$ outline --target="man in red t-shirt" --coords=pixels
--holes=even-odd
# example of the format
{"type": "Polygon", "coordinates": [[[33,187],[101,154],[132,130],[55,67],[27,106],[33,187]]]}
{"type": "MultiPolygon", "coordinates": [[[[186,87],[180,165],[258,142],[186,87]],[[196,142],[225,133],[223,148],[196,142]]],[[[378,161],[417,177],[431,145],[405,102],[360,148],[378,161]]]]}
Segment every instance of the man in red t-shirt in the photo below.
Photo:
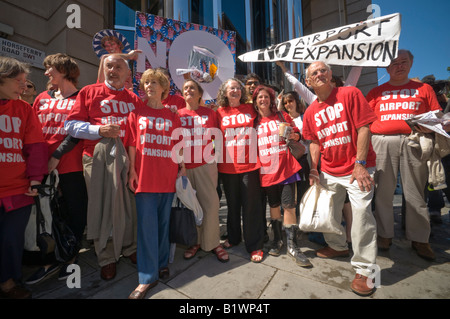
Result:
{"type": "MultiPolygon", "coordinates": [[[[376,242],[376,223],[371,210],[371,202],[373,195],[373,183],[372,175],[375,170],[375,154],[370,144],[370,132],[369,125],[376,119],[362,93],[356,87],[345,87],[333,88],[331,83],[332,75],[330,67],[322,62],[315,62],[310,65],[306,73],[307,83],[315,91],[317,98],[306,110],[303,120],[304,124],[303,133],[305,139],[313,141],[310,145],[311,163],[310,184],[319,183],[331,192],[334,205],[333,215],[340,225],[342,214],[342,210],[347,192],[348,193],[353,211],[352,238],[353,255],[351,263],[356,271],[356,275],[351,285],[351,290],[360,295],[365,296],[372,294],[374,290],[373,282],[368,277],[372,275],[371,266],[375,264],[377,255],[376,242]],[[317,169],[321,157],[321,170],[320,179],[317,169]]],[[[316,252],[317,256],[324,258],[331,258],[349,255],[345,229],[341,226],[342,235],[334,234],[323,234],[328,246],[316,252]]]]}
{"type": "MultiPolygon", "coordinates": [[[[398,172],[400,171],[401,178],[406,205],[406,238],[412,241],[412,246],[420,256],[431,261],[436,258],[428,242],[430,234],[430,222],[424,192],[428,177],[427,161],[423,161],[413,148],[408,145],[408,140],[411,130],[405,120],[422,113],[441,110],[433,89],[427,84],[409,80],[409,72],[412,66],[413,58],[412,54],[406,50],[399,50],[398,55],[387,68],[390,78],[389,82],[383,84],[371,90],[366,97],[378,118],[371,126],[373,147],[377,154],[376,165],[377,171],[375,175],[376,188],[375,205],[375,217],[377,221],[378,245],[379,250],[389,250],[394,234],[393,198],[397,182],[398,172]]],[[[417,131],[427,133],[432,131],[417,125],[417,131]]]]}
{"type": "MultiPolygon", "coordinates": [[[[114,278],[116,274],[116,264],[121,252],[135,263],[136,249],[136,242],[134,234],[134,225],[130,225],[136,221],[132,194],[127,194],[128,189],[123,189],[127,182],[120,172],[115,172],[114,185],[104,185],[102,192],[90,185],[99,181],[93,177],[100,174],[100,178],[114,173],[105,169],[112,164],[98,165],[100,160],[94,154],[100,153],[102,156],[101,148],[95,153],[97,144],[104,149],[104,145],[109,145],[111,141],[102,142],[104,137],[123,141],[129,113],[143,103],[136,95],[125,88],[125,83],[131,72],[125,59],[119,55],[113,54],[104,59],[104,68],[105,82],[89,85],[81,89],[65,123],[64,127],[69,134],[76,138],[84,139],[83,164],[89,200],[87,225],[88,233],[88,240],[93,238],[98,261],[101,268],[101,277],[106,280],[114,278]],[[107,196],[112,193],[116,195],[113,202],[104,204],[106,200],[101,196],[107,196]],[[104,211],[110,203],[113,211],[104,211]],[[108,241],[112,232],[114,238],[108,241]],[[100,210],[90,208],[100,206],[100,210]],[[98,167],[99,171],[92,168],[98,167]],[[104,172],[99,168],[104,168],[104,172]],[[94,206],[92,201],[96,201],[94,206]]],[[[114,149],[115,155],[109,154],[111,162],[124,161],[118,165],[122,167],[127,165],[125,156],[120,156],[121,145],[117,144],[114,149]]]]}

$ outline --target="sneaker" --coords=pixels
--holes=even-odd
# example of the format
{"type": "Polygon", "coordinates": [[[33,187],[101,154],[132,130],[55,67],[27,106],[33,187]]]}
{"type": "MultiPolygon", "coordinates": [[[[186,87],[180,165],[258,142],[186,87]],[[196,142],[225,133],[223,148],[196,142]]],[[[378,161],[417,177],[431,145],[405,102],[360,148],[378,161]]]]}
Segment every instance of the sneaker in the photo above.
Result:
{"type": "Polygon", "coordinates": [[[58,277],[58,280],[63,281],[61,280],[65,280],[74,272],[68,272],[67,267],[72,264],[63,264],[60,269],[58,277]]]}
{"type": "Polygon", "coordinates": [[[41,267],[31,276],[24,282],[27,284],[35,284],[43,280],[48,277],[59,269],[59,264],[52,264],[46,271],[45,267],[41,267]]]}
{"type": "Polygon", "coordinates": [[[289,248],[287,249],[287,253],[296,263],[298,265],[302,267],[308,268],[313,267],[313,266],[307,257],[301,252],[300,248],[296,247],[294,248],[289,248]]]}
{"type": "Polygon", "coordinates": [[[281,250],[284,244],[282,240],[278,240],[280,241],[273,241],[271,244],[271,248],[268,253],[272,256],[279,256],[281,254],[281,250]]]}

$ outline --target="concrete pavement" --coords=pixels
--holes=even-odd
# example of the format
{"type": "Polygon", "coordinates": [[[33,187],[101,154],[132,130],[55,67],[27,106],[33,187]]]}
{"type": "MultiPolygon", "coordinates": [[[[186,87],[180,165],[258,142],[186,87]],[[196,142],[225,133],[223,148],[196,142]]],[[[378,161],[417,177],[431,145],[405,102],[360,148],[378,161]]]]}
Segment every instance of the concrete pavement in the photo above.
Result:
{"type": "MultiPolygon", "coordinates": [[[[400,196],[396,195],[395,206],[396,236],[389,252],[380,252],[377,258],[377,264],[380,268],[381,285],[372,296],[364,298],[356,295],[349,288],[354,276],[349,257],[330,260],[316,257],[314,251],[322,246],[308,240],[307,234],[302,233],[299,239],[299,245],[313,264],[313,268],[307,269],[296,266],[295,262],[285,254],[275,258],[266,254],[262,263],[256,264],[251,262],[243,244],[229,249],[230,259],[229,263],[220,263],[214,254],[201,251],[191,260],[183,260],[184,247],[177,246],[174,262],[169,265],[170,277],[162,281],[146,295],[146,299],[176,299],[179,304],[193,299],[212,300],[226,300],[249,299],[256,300],[261,306],[265,300],[311,299],[450,299],[450,229],[449,202],[442,210],[443,224],[432,224],[432,235],[429,241],[437,256],[434,262],[423,260],[411,249],[411,243],[404,238],[404,233],[401,227],[400,196]]],[[[79,258],[79,264],[81,268],[81,288],[68,288],[66,281],[57,281],[57,274],[40,283],[29,286],[33,293],[33,299],[126,299],[138,284],[136,265],[132,264],[128,258],[121,258],[117,266],[117,277],[110,281],[105,281],[101,279],[93,247],[86,241],[79,258]]],[[[226,218],[226,204],[222,199],[220,216],[222,233],[225,232],[226,218]]],[[[36,269],[32,267],[24,267],[25,278],[36,269]]]]}

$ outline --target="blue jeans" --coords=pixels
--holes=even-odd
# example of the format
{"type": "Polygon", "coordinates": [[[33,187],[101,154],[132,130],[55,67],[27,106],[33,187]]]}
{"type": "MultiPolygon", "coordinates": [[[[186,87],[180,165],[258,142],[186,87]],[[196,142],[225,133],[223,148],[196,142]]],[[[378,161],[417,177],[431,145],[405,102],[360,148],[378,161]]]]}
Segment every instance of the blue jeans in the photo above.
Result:
{"type": "Polygon", "coordinates": [[[139,193],[134,197],[136,198],[137,218],[137,265],[139,280],[139,284],[149,284],[155,282],[159,277],[159,268],[167,267],[169,258],[170,247],[169,236],[170,214],[174,193],[139,193]]]}

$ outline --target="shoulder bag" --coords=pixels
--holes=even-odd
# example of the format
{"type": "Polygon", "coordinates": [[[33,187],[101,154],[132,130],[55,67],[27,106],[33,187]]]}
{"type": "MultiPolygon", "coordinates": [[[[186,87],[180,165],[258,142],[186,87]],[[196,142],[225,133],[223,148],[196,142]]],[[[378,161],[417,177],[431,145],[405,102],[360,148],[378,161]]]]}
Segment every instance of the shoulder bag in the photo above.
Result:
{"type": "Polygon", "coordinates": [[[193,211],[185,207],[177,197],[177,206],[171,208],[169,235],[170,243],[174,243],[187,246],[192,246],[197,244],[197,239],[198,235],[194,213],[193,211]]]}

